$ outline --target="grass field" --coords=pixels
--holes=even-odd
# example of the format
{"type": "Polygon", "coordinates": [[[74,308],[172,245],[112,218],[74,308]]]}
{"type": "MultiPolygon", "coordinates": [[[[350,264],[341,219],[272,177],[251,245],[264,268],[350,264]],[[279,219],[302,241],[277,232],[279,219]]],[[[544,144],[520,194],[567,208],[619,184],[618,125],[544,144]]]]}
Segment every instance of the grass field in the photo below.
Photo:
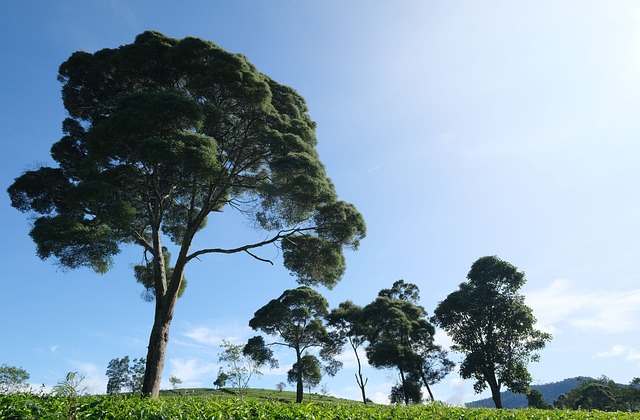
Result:
{"type": "Polygon", "coordinates": [[[28,394],[0,395],[0,419],[138,419],[142,420],[189,419],[214,419],[218,420],[237,419],[268,419],[273,420],[302,419],[322,420],[399,419],[458,419],[462,420],[485,419],[543,420],[564,419],[637,419],[637,413],[608,413],[593,411],[535,410],[530,409],[514,410],[451,407],[440,403],[403,407],[364,404],[325,396],[315,395],[301,404],[292,403],[295,393],[285,391],[261,390],[248,390],[246,395],[241,399],[230,390],[195,390],[163,391],[160,399],[154,400],[130,396],[86,396],[70,398],[55,397],[47,395],[40,396],[28,394]]]}

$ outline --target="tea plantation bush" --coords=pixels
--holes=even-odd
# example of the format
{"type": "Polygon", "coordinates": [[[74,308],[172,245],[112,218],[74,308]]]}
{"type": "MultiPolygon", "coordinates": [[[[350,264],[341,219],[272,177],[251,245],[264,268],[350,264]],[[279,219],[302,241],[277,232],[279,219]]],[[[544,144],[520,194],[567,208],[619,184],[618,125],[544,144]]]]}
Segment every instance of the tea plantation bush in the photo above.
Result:
{"type": "Polygon", "coordinates": [[[37,396],[29,394],[14,394],[12,395],[0,395],[0,419],[108,419],[138,419],[142,420],[189,419],[237,420],[244,419],[271,419],[275,420],[298,419],[327,420],[396,419],[456,419],[463,420],[486,419],[510,419],[521,420],[550,419],[628,419],[637,418],[631,413],[608,413],[595,411],[533,410],[527,409],[521,410],[469,409],[447,406],[439,403],[417,406],[402,407],[358,404],[348,405],[312,403],[306,404],[296,404],[272,401],[225,399],[198,396],[168,397],[155,400],[118,396],[88,396],[72,399],[50,396],[37,396]]]}

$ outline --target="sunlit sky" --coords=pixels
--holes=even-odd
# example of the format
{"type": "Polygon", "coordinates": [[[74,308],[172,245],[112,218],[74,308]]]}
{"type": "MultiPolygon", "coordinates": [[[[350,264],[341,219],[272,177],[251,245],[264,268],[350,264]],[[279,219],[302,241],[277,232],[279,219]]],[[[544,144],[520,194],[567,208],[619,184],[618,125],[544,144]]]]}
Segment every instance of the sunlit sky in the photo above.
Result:
{"type": "MultiPolygon", "coordinates": [[[[346,276],[334,290],[319,289],[334,307],[347,298],[363,306],[399,278],[418,285],[428,313],[464,280],[471,265],[479,256],[496,255],[523,270],[528,278],[523,291],[538,320],[538,327],[555,335],[530,369],[536,385],[572,377],[606,375],[623,384],[640,375],[640,196],[637,191],[640,172],[640,4],[634,1],[347,1],[298,2],[292,1],[42,1],[29,0],[0,2],[0,36],[4,40],[0,69],[0,184],[4,190],[24,171],[51,162],[49,147],[61,137],[61,123],[65,116],[56,75],[58,66],[76,50],[92,52],[133,42],[136,35],[150,28],[176,38],[195,36],[209,40],[229,51],[244,54],[260,71],[304,95],[317,126],[318,150],[341,199],[354,203],[367,221],[368,235],[357,252],[348,252],[346,276]]],[[[144,357],[153,315],[153,305],[142,301],[130,267],[143,258],[136,248],[125,249],[110,272],[102,276],[85,269],[64,272],[51,261],[39,261],[29,235],[30,218],[10,207],[7,194],[0,194],[0,221],[4,238],[0,301],[0,363],[26,368],[34,386],[52,386],[69,371],[83,372],[95,392],[105,392],[107,363],[116,356],[144,357]]],[[[280,265],[270,266],[244,255],[204,257],[187,267],[188,289],[177,304],[162,385],[168,389],[171,374],[182,379],[184,387],[212,387],[219,365],[217,358],[223,338],[240,344],[254,334],[247,325],[255,310],[297,283],[280,265]]],[[[212,218],[195,246],[231,246],[262,236],[237,214],[227,213],[212,218]]],[[[338,376],[322,380],[332,395],[359,399],[352,355],[344,353],[345,367],[338,376]]],[[[437,399],[453,403],[476,400],[471,384],[453,373],[433,389],[437,399]]],[[[383,403],[398,374],[365,366],[368,395],[383,403]]],[[[252,386],[274,389],[292,363],[292,354],[280,349],[281,367],[252,382],[252,386]]],[[[280,262],[276,248],[267,248],[260,255],[280,262]]],[[[447,347],[451,341],[440,330],[435,341],[447,347]]]]}

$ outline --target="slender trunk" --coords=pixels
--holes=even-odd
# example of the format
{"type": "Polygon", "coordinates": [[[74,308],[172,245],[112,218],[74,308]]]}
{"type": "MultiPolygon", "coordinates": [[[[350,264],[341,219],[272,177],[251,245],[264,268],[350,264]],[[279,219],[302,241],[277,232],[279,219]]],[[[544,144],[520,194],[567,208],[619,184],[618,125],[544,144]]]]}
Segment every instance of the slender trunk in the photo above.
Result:
{"type": "Polygon", "coordinates": [[[406,385],[406,382],[403,370],[399,368],[400,372],[400,375],[403,392],[404,401],[407,406],[410,404],[408,392],[406,385]]]}
{"type": "Polygon", "coordinates": [[[358,366],[358,373],[355,375],[357,383],[361,391],[363,403],[367,405],[367,401],[365,391],[365,387],[369,379],[363,379],[361,362],[356,347],[349,338],[349,342],[350,342],[355,354],[358,366]]]}
{"type": "Polygon", "coordinates": [[[431,403],[432,402],[436,401],[435,400],[432,392],[424,372],[421,368],[420,371],[420,375],[423,382],[428,392],[431,403]]]}
{"type": "Polygon", "coordinates": [[[303,399],[303,384],[302,377],[303,371],[301,361],[301,353],[299,349],[296,349],[296,353],[297,363],[298,368],[296,373],[297,375],[296,398],[296,403],[302,403],[303,399]]]}

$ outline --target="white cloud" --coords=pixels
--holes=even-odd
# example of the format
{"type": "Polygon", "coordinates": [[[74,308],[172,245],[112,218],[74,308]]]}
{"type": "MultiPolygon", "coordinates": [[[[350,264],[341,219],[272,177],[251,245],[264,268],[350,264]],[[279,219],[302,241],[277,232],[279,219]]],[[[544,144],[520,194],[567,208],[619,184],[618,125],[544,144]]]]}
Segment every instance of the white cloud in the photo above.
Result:
{"type": "Polygon", "coordinates": [[[217,372],[219,365],[212,363],[203,363],[196,359],[190,359],[186,360],[177,358],[173,358],[169,360],[170,366],[170,376],[175,376],[182,381],[181,387],[200,387],[204,384],[211,385],[215,379],[213,374],[217,372]]]}
{"type": "Polygon", "coordinates": [[[452,394],[448,397],[447,397],[445,402],[449,404],[459,406],[463,406],[465,401],[466,395],[465,389],[466,389],[464,381],[460,378],[454,378],[450,380],[450,387],[452,394]]]}
{"type": "Polygon", "coordinates": [[[615,345],[609,350],[597,353],[598,357],[606,358],[613,357],[624,357],[625,360],[630,361],[640,361],[640,352],[634,349],[624,345],[615,345]]]}
{"type": "Polygon", "coordinates": [[[581,289],[572,282],[565,279],[559,279],[552,282],[550,286],[542,290],[526,293],[527,303],[531,306],[538,321],[538,327],[546,331],[557,332],[562,332],[563,324],[584,331],[589,331],[593,330],[611,334],[635,331],[640,330],[640,289],[630,290],[603,289],[597,290],[592,289],[587,291],[581,289]]]}
{"type": "Polygon", "coordinates": [[[201,325],[199,326],[187,326],[186,331],[182,332],[181,335],[194,341],[191,343],[180,341],[179,344],[186,346],[193,346],[194,342],[199,345],[219,347],[223,340],[226,340],[235,343],[245,342],[248,338],[251,332],[251,330],[247,327],[242,327],[231,323],[225,324],[223,328],[213,328],[201,325]]]}
{"type": "Polygon", "coordinates": [[[81,382],[81,387],[86,387],[86,392],[91,394],[102,393],[106,391],[107,382],[107,378],[103,370],[95,364],[81,361],[71,361],[71,364],[78,374],[85,378],[81,382]]]}

